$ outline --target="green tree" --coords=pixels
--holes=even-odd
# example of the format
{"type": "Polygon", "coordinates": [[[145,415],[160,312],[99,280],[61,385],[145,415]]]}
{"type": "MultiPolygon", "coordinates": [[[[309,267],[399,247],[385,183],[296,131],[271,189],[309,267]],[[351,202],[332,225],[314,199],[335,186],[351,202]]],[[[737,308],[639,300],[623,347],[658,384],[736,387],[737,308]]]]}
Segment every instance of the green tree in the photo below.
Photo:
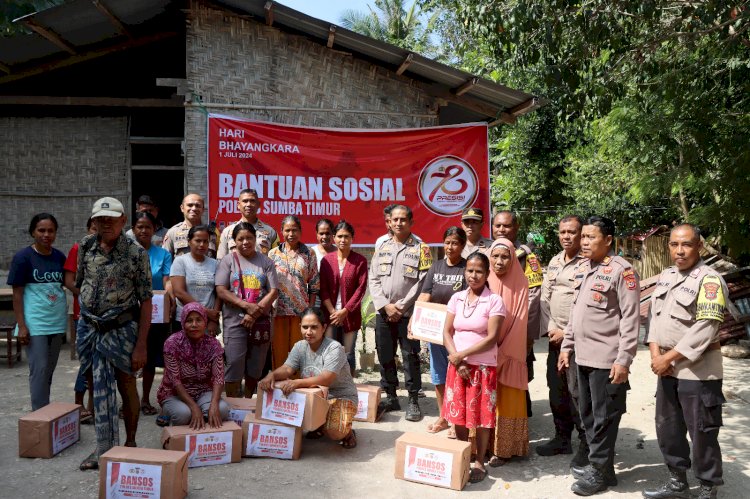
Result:
{"type": "Polygon", "coordinates": [[[0,3],[0,37],[9,37],[19,33],[27,33],[31,32],[21,24],[13,23],[14,19],[58,5],[62,4],[66,0],[6,0],[0,3]]]}
{"type": "Polygon", "coordinates": [[[411,6],[407,9],[403,0],[374,0],[374,7],[368,4],[368,13],[349,9],[342,14],[341,23],[346,28],[378,40],[384,41],[421,54],[431,57],[435,56],[435,47],[429,38],[434,19],[423,20],[416,0],[412,2],[411,6]]]}
{"type": "Polygon", "coordinates": [[[750,39],[750,2],[650,0],[531,1],[423,0],[423,8],[446,12],[455,20],[449,28],[461,31],[449,39],[461,65],[483,63],[486,75],[550,99],[550,106],[499,132],[492,160],[499,168],[494,185],[495,198],[533,211],[541,199],[558,209],[575,208],[583,214],[595,212],[613,216],[624,230],[680,219],[702,224],[733,256],[750,249],[748,241],[750,166],[745,138],[750,130],[750,39]],[[534,185],[516,178],[525,172],[544,179],[534,185]]]}

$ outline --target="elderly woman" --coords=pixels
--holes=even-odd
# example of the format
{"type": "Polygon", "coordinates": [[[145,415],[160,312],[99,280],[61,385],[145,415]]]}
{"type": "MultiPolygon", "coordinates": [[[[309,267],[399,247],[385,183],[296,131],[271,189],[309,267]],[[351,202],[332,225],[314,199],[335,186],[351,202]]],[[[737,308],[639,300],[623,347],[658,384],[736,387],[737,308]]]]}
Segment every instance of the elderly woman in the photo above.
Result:
{"type": "Polygon", "coordinates": [[[358,394],[349,370],[345,352],[341,344],[324,336],[325,326],[321,310],[313,308],[308,308],[301,313],[301,329],[304,340],[295,343],[284,364],[268,374],[258,385],[259,389],[272,391],[276,381],[283,381],[280,387],[285,395],[299,388],[328,387],[328,395],[329,409],[326,423],[318,429],[307,434],[307,438],[316,439],[326,435],[333,440],[339,441],[345,449],[351,449],[357,446],[356,436],[352,426],[353,418],[357,413],[358,394]],[[301,379],[290,379],[296,374],[300,374],[301,379]]]}
{"type": "Polygon", "coordinates": [[[230,407],[221,398],[224,382],[223,348],[215,337],[205,334],[208,320],[205,308],[199,302],[191,302],[182,307],[181,318],[182,330],[170,336],[164,344],[164,355],[165,367],[163,379],[158,391],[157,398],[164,415],[169,418],[172,425],[189,425],[193,429],[203,429],[206,420],[211,427],[220,427],[223,421],[228,419],[230,407]]]}
{"type": "Polygon", "coordinates": [[[502,298],[507,310],[507,315],[501,326],[498,339],[497,366],[497,395],[496,428],[494,438],[493,454],[489,462],[490,466],[496,467],[502,465],[513,456],[528,456],[528,443],[529,439],[526,403],[526,392],[528,388],[528,374],[526,363],[528,304],[528,281],[518,262],[514,246],[508,239],[499,238],[491,246],[489,252],[491,270],[488,281],[491,291],[502,298]]]}
{"type": "Polygon", "coordinates": [[[282,220],[281,231],[283,242],[269,251],[268,256],[275,264],[278,281],[279,296],[275,308],[273,324],[273,334],[271,350],[272,365],[274,369],[282,365],[294,344],[300,339],[300,313],[314,304],[320,287],[317,259],[314,252],[301,242],[302,227],[299,218],[293,215],[288,215],[282,220]]]}

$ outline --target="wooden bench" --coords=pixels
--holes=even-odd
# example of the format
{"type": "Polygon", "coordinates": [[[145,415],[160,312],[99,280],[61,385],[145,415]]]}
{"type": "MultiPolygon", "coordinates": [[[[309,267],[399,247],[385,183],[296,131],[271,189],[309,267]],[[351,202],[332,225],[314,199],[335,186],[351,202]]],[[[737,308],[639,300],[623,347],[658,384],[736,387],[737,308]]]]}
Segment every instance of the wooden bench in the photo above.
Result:
{"type": "Polygon", "coordinates": [[[6,323],[0,323],[0,335],[4,335],[6,340],[6,354],[4,355],[0,354],[0,358],[6,358],[8,363],[8,367],[12,368],[15,361],[16,362],[20,362],[22,358],[22,351],[19,338],[13,336],[15,328],[15,323],[10,324],[6,323]],[[13,350],[14,339],[15,341],[15,354],[13,350]]]}

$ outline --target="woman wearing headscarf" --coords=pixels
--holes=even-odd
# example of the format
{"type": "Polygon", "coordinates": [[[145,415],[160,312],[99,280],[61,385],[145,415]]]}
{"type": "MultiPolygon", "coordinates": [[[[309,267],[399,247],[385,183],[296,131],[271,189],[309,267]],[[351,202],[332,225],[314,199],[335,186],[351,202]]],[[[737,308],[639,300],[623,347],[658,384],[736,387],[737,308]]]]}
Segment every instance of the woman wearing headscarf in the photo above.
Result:
{"type": "Polygon", "coordinates": [[[493,467],[502,466],[511,456],[528,456],[528,422],[526,404],[526,393],[528,389],[528,375],[526,363],[528,308],[528,281],[518,262],[513,243],[506,238],[499,238],[493,243],[488,252],[491,269],[488,280],[491,291],[502,297],[507,310],[507,314],[501,326],[498,340],[496,425],[494,438],[493,455],[488,463],[493,467]]]}
{"type": "Polygon", "coordinates": [[[188,425],[195,430],[205,428],[205,420],[212,427],[218,427],[229,417],[229,405],[221,399],[224,382],[223,348],[216,338],[205,333],[208,321],[206,310],[199,302],[190,302],[183,306],[181,314],[182,330],[170,336],[164,344],[164,375],[156,397],[164,414],[173,425],[188,425]]]}

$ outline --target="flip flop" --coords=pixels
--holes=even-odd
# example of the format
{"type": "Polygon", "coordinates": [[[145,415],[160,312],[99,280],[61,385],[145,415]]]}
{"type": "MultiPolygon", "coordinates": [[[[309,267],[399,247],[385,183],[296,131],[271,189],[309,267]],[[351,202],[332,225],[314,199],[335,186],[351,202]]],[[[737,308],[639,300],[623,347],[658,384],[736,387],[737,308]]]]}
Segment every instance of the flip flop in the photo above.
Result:
{"type": "Polygon", "coordinates": [[[81,409],[80,414],[80,424],[89,424],[87,425],[93,424],[93,416],[94,416],[93,412],[86,409],[81,409]]]}
{"type": "Polygon", "coordinates": [[[323,431],[320,428],[309,432],[305,435],[306,440],[307,439],[316,440],[322,438],[324,435],[323,431]]]}
{"type": "Polygon", "coordinates": [[[170,419],[168,416],[164,415],[160,415],[156,418],[155,422],[157,426],[161,427],[165,427],[170,425],[170,419]]]}
{"type": "Polygon", "coordinates": [[[488,465],[494,468],[502,466],[507,463],[507,460],[501,458],[495,455],[492,455],[488,462],[488,465]]]}
{"type": "Polygon", "coordinates": [[[341,442],[342,447],[345,449],[354,449],[357,445],[356,432],[352,429],[347,437],[344,438],[341,442]]]}
{"type": "Polygon", "coordinates": [[[450,428],[449,424],[444,418],[440,418],[434,422],[427,425],[427,432],[433,434],[438,433],[450,428]]]}
{"type": "Polygon", "coordinates": [[[447,438],[452,439],[456,439],[457,437],[455,432],[455,428],[452,424],[448,429],[447,438]]]}
{"type": "Polygon", "coordinates": [[[145,403],[147,404],[141,404],[141,412],[145,415],[154,415],[158,413],[158,410],[151,405],[150,403],[145,403]]]}
{"type": "Polygon", "coordinates": [[[487,471],[477,468],[471,468],[470,470],[469,483],[478,483],[484,480],[487,475],[487,471]]]}
{"type": "Polygon", "coordinates": [[[89,455],[86,459],[83,460],[79,466],[80,471],[97,470],[99,466],[98,459],[95,452],[89,455]]]}

